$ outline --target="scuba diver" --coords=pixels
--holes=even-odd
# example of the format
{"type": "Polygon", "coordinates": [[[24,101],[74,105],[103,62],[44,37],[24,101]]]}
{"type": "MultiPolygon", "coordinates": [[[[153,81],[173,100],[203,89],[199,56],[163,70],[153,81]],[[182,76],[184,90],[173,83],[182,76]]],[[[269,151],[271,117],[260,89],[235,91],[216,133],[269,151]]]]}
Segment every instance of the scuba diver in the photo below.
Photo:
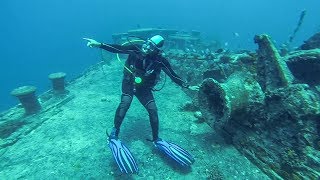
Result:
{"type": "Polygon", "coordinates": [[[175,144],[163,140],[158,136],[159,126],[158,112],[152,91],[159,78],[162,69],[171,79],[174,82],[181,87],[196,91],[200,89],[198,86],[190,86],[173,71],[169,62],[165,57],[163,57],[161,48],[164,44],[164,38],[158,34],[145,41],[141,40],[144,43],[136,43],[133,41],[122,45],[101,43],[95,40],[87,38],[82,38],[88,41],[87,44],[88,47],[100,48],[109,52],[128,55],[124,68],[124,74],[122,82],[122,90],[121,101],[116,111],[114,119],[114,127],[113,127],[110,135],[107,133],[109,137],[109,146],[116,162],[121,171],[125,173],[138,173],[138,167],[136,162],[128,148],[120,141],[118,137],[121,125],[134,96],[136,96],[140,102],[146,109],[148,111],[153,139],[151,140],[158,149],[183,166],[188,167],[194,162],[194,158],[186,150],[175,144]]]}

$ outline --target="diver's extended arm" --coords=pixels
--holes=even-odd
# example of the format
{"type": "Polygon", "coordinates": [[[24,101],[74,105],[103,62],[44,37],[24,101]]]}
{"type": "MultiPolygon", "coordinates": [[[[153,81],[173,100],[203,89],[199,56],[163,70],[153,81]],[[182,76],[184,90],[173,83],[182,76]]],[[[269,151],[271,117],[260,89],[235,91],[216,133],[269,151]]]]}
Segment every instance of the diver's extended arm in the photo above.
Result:
{"type": "Polygon", "coordinates": [[[124,46],[116,44],[107,44],[101,43],[99,47],[100,48],[101,48],[107,51],[114,53],[126,54],[130,54],[134,52],[138,52],[138,50],[135,46],[129,45],[131,46],[124,46]]]}
{"type": "Polygon", "coordinates": [[[83,39],[88,41],[87,44],[87,46],[92,48],[93,47],[100,48],[113,53],[129,54],[133,52],[137,52],[140,50],[135,46],[134,45],[124,46],[116,44],[107,44],[101,43],[93,39],[87,38],[83,38],[83,39]]]}
{"type": "Polygon", "coordinates": [[[163,58],[162,59],[162,63],[164,72],[171,78],[174,82],[182,87],[186,88],[193,91],[199,91],[200,86],[190,86],[188,83],[181,79],[181,77],[180,77],[175,73],[171,67],[171,66],[167,59],[163,58]]]}
{"type": "Polygon", "coordinates": [[[162,58],[161,63],[162,61],[163,70],[172,80],[173,81],[180,86],[186,88],[190,87],[189,86],[184,80],[175,73],[171,67],[171,66],[167,59],[166,58],[162,58]]]}

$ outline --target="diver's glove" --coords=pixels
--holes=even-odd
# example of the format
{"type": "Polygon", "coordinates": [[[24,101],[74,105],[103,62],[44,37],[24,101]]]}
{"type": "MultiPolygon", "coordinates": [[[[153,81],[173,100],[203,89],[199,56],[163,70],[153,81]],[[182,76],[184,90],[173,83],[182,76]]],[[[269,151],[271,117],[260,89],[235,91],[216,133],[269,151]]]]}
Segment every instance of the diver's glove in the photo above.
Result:
{"type": "Polygon", "coordinates": [[[103,44],[93,39],[87,38],[83,38],[83,39],[88,41],[87,44],[87,46],[92,48],[95,47],[99,48],[99,47],[103,44]]]}
{"type": "Polygon", "coordinates": [[[186,82],[184,82],[181,86],[184,88],[186,88],[193,91],[199,91],[200,87],[198,86],[191,86],[186,82]]]}
{"type": "Polygon", "coordinates": [[[201,87],[197,86],[188,86],[188,89],[194,91],[199,91],[199,88],[201,87]]]}

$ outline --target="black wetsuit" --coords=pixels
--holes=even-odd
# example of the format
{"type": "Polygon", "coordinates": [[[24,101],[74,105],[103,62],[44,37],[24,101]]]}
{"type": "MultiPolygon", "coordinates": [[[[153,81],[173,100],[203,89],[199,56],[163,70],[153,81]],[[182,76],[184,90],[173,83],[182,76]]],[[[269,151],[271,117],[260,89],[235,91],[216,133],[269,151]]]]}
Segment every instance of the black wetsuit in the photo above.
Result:
{"type": "Polygon", "coordinates": [[[125,54],[129,55],[124,65],[132,71],[132,74],[124,67],[124,75],[122,83],[122,92],[121,101],[116,111],[114,121],[114,125],[116,129],[116,135],[118,136],[120,129],[122,123],[126,113],[129,108],[132,101],[134,95],[137,97],[141,104],[145,107],[149,114],[149,117],[152,130],[153,140],[158,139],[159,124],[157,108],[155,103],[154,98],[152,91],[153,88],[156,84],[160,74],[161,70],[162,70],[177,84],[183,87],[187,88],[188,86],[172,69],[167,59],[162,56],[160,52],[150,55],[143,55],[140,50],[141,45],[133,45],[125,46],[114,44],[101,44],[100,48],[108,51],[114,53],[125,54]],[[138,84],[134,80],[136,76],[142,78],[142,82],[138,84]]]}

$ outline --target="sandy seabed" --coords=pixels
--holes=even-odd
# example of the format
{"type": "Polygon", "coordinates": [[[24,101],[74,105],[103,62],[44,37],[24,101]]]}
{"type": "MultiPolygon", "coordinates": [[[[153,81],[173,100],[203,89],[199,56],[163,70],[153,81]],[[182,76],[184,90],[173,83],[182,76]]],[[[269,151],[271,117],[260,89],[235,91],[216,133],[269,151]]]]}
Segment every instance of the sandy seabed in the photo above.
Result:
{"type": "MultiPolygon", "coordinates": [[[[192,112],[181,111],[181,107],[187,102],[191,100],[184,92],[167,77],[167,81],[163,90],[154,93],[159,112],[160,126],[160,137],[168,141],[176,143],[190,152],[196,159],[191,169],[183,169],[173,161],[168,159],[155,149],[152,143],[145,139],[151,138],[151,130],[148,115],[146,111],[135,97],[122,125],[120,138],[129,148],[134,155],[139,167],[139,174],[129,175],[121,174],[113,158],[107,143],[106,129],[111,130],[115,111],[120,101],[121,90],[122,68],[120,64],[114,61],[109,65],[101,65],[88,71],[71,83],[67,88],[74,98],[58,108],[53,108],[44,113],[45,121],[11,145],[0,150],[0,179],[151,179],[269,179],[265,174],[235,149],[232,145],[228,144],[205,123],[198,123],[192,112]]],[[[35,122],[38,116],[33,116],[35,122]]]]}

